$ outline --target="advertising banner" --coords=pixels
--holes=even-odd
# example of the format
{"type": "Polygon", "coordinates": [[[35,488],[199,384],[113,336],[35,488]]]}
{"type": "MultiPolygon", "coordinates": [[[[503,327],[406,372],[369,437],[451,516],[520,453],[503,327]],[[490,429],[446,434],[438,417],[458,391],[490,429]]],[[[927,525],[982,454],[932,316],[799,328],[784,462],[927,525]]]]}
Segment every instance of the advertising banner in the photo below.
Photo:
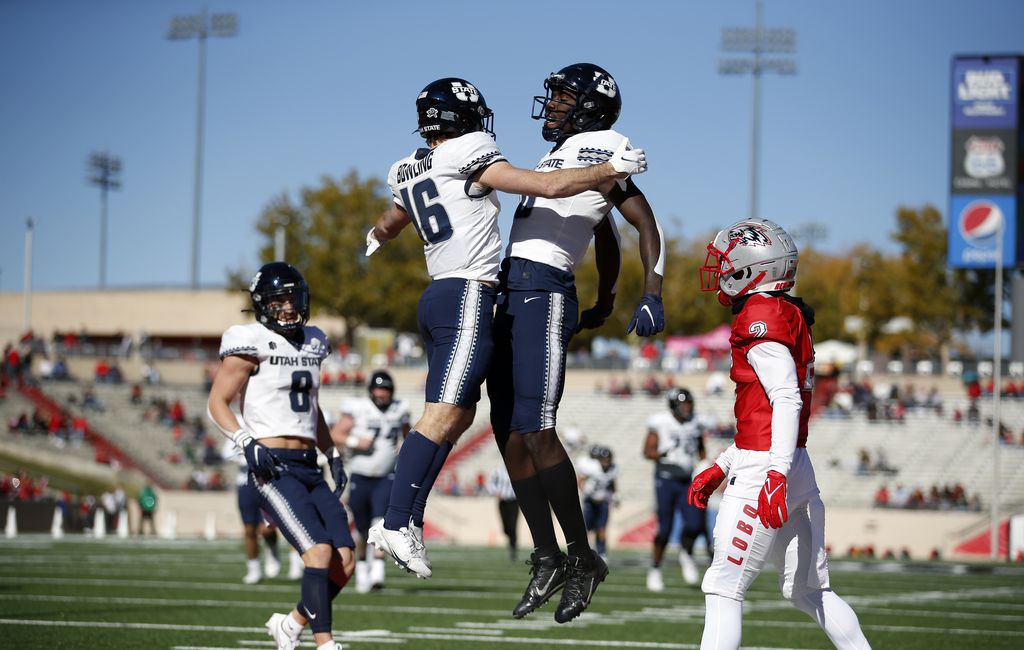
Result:
{"type": "Polygon", "coordinates": [[[1001,246],[1004,267],[1011,267],[1017,263],[1017,219],[1017,197],[1012,195],[952,195],[950,204],[951,208],[949,231],[948,266],[955,268],[993,268],[996,264],[996,256],[1001,246]],[[996,239],[1002,225],[1002,236],[996,239]]]}
{"type": "Polygon", "coordinates": [[[953,112],[952,121],[954,129],[1018,128],[1019,59],[1015,57],[979,57],[975,58],[956,58],[953,65],[953,112]]]}

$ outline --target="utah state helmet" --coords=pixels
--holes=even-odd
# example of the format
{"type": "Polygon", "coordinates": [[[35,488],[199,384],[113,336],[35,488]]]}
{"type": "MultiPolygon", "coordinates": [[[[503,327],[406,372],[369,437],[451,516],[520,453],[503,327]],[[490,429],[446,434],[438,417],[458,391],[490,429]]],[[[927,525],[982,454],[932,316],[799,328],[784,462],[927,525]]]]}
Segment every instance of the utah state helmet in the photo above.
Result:
{"type": "Polygon", "coordinates": [[[681,418],[684,422],[688,422],[693,418],[695,405],[694,397],[688,389],[684,388],[676,388],[669,391],[667,395],[667,399],[670,410],[681,418]],[[682,408],[689,403],[689,409],[682,408]]]}
{"type": "Polygon", "coordinates": [[[493,112],[487,106],[483,96],[475,86],[464,79],[451,77],[437,80],[429,84],[419,93],[416,103],[418,118],[418,132],[428,141],[439,135],[457,137],[471,132],[484,131],[493,137],[493,112]]]}
{"type": "Polygon", "coordinates": [[[556,143],[574,133],[610,129],[620,114],[622,103],[620,91],[613,77],[605,69],[590,63],[577,63],[565,67],[549,75],[544,82],[546,96],[535,96],[532,118],[546,121],[541,131],[544,139],[556,143]],[[570,93],[576,98],[573,104],[554,100],[554,94],[559,89],[570,93]],[[548,122],[552,122],[555,126],[548,126],[548,122]]]}
{"type": "Polygon", "coordinates": [[[249,288],[252,309],[255,313],[257,321],[270,329],[287,337],[292,336],[301,330],[308,320],[310,313],[310,297],[308,285],[299,271],[287,263],[281,262],[271,262],[262,266],[252,279],[249,288]],[[280,307],[269,305],[273,297],[291,295],[296,317],[294,321],[279,321],[280,307]]]}
{"type": "Polygon", "coordinates": [[[395,384],[390,374],[383,370],[378,370],[372,373],[367,384],[367,388],[370,395],[371,400],[377,408],[383,412],[389,407],[393,399],[395,388],[395,384]],[[379,398],[375,393],[375,389],[385,389],[391,393],[385,398],[379,398]]]}

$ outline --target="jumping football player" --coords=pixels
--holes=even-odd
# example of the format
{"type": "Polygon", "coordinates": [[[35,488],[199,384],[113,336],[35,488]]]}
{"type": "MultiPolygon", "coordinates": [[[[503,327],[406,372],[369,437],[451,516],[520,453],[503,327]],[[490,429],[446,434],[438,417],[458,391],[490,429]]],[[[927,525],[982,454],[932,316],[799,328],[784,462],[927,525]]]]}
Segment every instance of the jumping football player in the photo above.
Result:
{"type": "Polygon", "coordinates": [[[768,219],[744,219],[719,232],[709,244],[707,258],[701,270],[701,290],[717,292],[719,300],[734,313],[731,336],[732,356],[731,377],[736,384],[735,411],[737,430],[733,444],[691,482],[689,503],[705,509],[710,495],[729,477],[714,530],[715,555],[701,585],[706,599],[705,622],[701,650],[736,650],[740,645],[742,629],[742,604],[747,590],[770,556],[778,567],[782,595],[821,626],[835,647],[844,650],[865,650],[870,648],[853,609],[830,588],[824,537],[824,508],[806,448],[813,382],[813,308],[788,293],[796,279],[798,251],[788,232],[768,219]]]}
{"type": "MultiPolygon", "coordinates": [[[[493,430],[535,545],[531,560],[531,579],[512,616],[524,618],[565,587],[553,617],[561,624],[580,616],[609,572],[604,560],[591,549],[577,490],[575,469],[555,430],[556,416],[563,389],[567,346],[575,331],[600,326],[612,312],[620,259],[618,236],[611,212],[614,206],[638,232],[645,290],[626,333],[652,337],[665,327],[661,293],[665,250],[662,232],[642,191],[629,179],[609,181],[569,198],[523,197],[516,212],[502,269],[501,296],[494,323],[494,357],[488,383],[493,430]],[[596,305],[579,314],[574,272],[594,238],[599,283],[596,305]],[[552,521],[552,511],[566,539],[566,554],[559,549],[552,521]]],[[[611,128],[620,114],[622,102],[619,86],[607,71],[593,64],[579,62],[549,75],[544,82],[546,96],[536,96],[533,117],[542,121],[542,137],[554,145],[535,168],[550,175],[555,170],[580,171],[600,167],[629,141],[611,128]]]]}
{"type": "Polygon", "coordinates": [[[600,164],[545,173],[517,168],[509,164],[493,140],[493,114],[478,89],[466,80],[452,77],[431,82],[419,93],[416,104],[420,134],[429,145],[394,163],[387,178],[395,203],[367,235],[368,255],[383,241],[393,238],[410,222],[423,241],[428,273],[432,280],[419,301],[418,322],[427,353],[428,367],[424,412],[403,445],[385,518],[370,528],[369,541],[392,556],[399,565],[425,579],[432,573],[422,538],[422,520],[426,499],[454,443],[472,423],[482,384],[490,366],[492,349],[492,314],[495,301],[501,249],[497,218],[500,206],[494,190],[539,197],[566,197],[646,170],[643,150],[629,149],[627,140],[621,138],[600,164]]]}

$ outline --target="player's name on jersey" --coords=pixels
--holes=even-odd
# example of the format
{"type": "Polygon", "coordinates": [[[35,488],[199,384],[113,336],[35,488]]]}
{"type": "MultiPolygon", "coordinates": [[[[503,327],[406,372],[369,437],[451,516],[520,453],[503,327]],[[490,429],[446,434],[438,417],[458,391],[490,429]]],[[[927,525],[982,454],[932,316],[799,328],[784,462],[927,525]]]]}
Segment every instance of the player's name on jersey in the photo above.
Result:
{"type": "Polygon", "coordinates": [[[299,366],[306,367],[313,366],[320,367],[322,360],[321,358],[301,357],[279,356],[270,356],[269,361],[270,365],[291,366],[299,366]]]}
{"type": "Polygon", "coordinates": [[[397,170],[397,183],[403,183],[431,169],[432,167],[433,149],[425,157],[414,164],[402,163],[397,170]]]}

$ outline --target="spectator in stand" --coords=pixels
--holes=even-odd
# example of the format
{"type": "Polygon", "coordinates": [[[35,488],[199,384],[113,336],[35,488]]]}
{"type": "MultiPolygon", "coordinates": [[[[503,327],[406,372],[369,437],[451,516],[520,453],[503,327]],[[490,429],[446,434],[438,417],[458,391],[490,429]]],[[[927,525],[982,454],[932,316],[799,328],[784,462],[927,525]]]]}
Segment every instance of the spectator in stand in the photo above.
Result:
{"type": "Polygon", "coordinates": [[[152,486],[148,483],[144,485],[137,498],[141,514],[139,522],[138,534],[141,536],[145,534],[145,525],[148,521],[150,528],[152,534],[156,535],[156,530],[154,517],[157,504],[157,496],[152,486]]]}
{"type": "Polygon", "coordinates": [[[859,451],[859,456],[856,470],[856,474],[861,476],[871,474],[871,463],[869,454],[867,450],[862,447],[859,451]]]}
{"type": "Polygon", "coordinates": [[[109,362],[105,359],[101,359],[96,362],[94,373],[94,380],[99,383],[106,383],[108,380],[110,369],[109,362]]]}
{"type": "Polygon", "coordinates": [[[143,400],[142,386],[138,383],[134,383],[131,388],[131,395],[130,400],[131,404],[138,406],[142,404],[143,400]]]}
{"type": "Polygon", "coordinates": [[[172,424],[182,424],[185,420],[185,412],[184,407],[180,399],[176,399],[170,406],[168,414],[172,424]]]}
{"type": "Polygon", "coordinates": [[[874,503],[875,507],[886,508],[890,506],[890,497],[888,489],[886,485],[882,484],[875,493],[874,498],[874,503]]]}

